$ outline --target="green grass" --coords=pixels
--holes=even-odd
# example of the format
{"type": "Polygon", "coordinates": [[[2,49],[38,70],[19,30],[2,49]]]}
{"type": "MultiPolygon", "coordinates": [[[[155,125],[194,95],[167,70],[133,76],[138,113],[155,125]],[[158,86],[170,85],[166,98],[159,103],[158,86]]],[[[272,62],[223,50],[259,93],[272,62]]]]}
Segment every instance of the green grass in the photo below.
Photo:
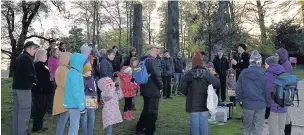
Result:
{"type": "MultiPolygon", "coordinates": [[[[156,133],[159,135],[185,135],[189,134],[189,114],[185,112],[185,97],[179,96],[171,100],[161,100],[159,108],[159,113],[157,123],[157,129],[156,133]]],[[[13,102],[11,86],[11,79],[2,79],[1,84],[2,84],[1,97],[1,133],[5,135],[11,135],[11,127],[12,109],[13,111],[12,102],[13,102]]],[[[114,135],[134,135],[135,127],[141,112],[143,104],[142,96],[136,96],[136,105],[138,110],[134,112],[135,118],[137,119],[130,121],[125,121],[118,125],[114,130],[114,135]]],[[[210,135],[241,135],[241,121],[237,120],[229,120],[226,124],[222,126],[216,125],[209,125],[210,135]]],[[[44,119],[44,126],[50,129],[45,133],[40,135],[54,135],[57,120],[51,116],[46,115],[44,119]]],[[[95,134],[103,134],[101,114],[101,110],[100,109],[96,111],[95,134]]],[[[304,79],[304,73],[303,66],[298,66],[295,71],[295,75],[296,74],[300,80],[304,79]]],[[[233,117],[240,117],[240,107],[238,107],[234,112],[233,117]]],[[[121,101],[120,106],[121,110],[123,105],[123,101],[121,101]]],[[[30,131],[32,126],[32,121],[30,121],[30,131]]],[[[81,127],[79,132],[81,134],[81,127]]],[[[39,135],[38,133],[33,135],[39,135]]],[[[66,132],[68,129],[66,127],[66,132]]]]}
{"type": "MultiPolygon", "coordinates": [[[[171,100],[160,100],[159,113],[157,123],[157,129],[156,133],[159,135],[185,135],[189,134],[189,114],[185,112],[185,97],[179,96],[171,100]]],[[[11,135],[11,123],[13,107],[12,106],[13,100],[12,96],[11,83],[11,79],[2,79],[1,84],[2,84],[1,97],[2,102],[1,105],[1,133],[5,135],[11,135]]],[[[125,121],[118,125],[114,130],[114,135],[135,135],[135,128],[141,112],[143,104],[142,96],[137,96],[136,101],[137,110],[134,113],[136,119],[131,121],[125,121]]],[[[209,125],[210,135],[240,135],[241,121],[233,120],[229,120],[226,124],[222,126],[214,125],[209,125]]],[[[55,129],[57,120],[51,116],[46,115],[44,119],[44,126],[49,129],[46,133],[42,134],[33,134],[36,135],[51,135],[55,134],[55,129]]],[[[100,135],[103,134],[102,126],[101,111],[100,109],[96,111],[95,132],[96,135],[100,135]]],[[[240,109],[237,107],[235,116],[240,117],[240,109]]],[[[120,106],[121,110],[123,105],[123,101],[121,101],[120,106]]],[[[30,131],[32,126],[32,121],[30,121],[30,131]]],[[[69,124],[68,123],[65,131],[69,130],[68,129],[69,124]]],[[[79,132],[81,135],[81,127],[79,132]]]]}

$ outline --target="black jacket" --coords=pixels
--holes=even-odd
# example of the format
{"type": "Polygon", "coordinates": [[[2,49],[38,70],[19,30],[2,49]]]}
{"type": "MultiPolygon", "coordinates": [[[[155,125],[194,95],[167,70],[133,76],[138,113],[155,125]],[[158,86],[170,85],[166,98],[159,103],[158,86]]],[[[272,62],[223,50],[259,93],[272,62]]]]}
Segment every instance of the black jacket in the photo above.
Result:
{"type": "Polygon", "coordinates": [[[147,67],[148,74],[150,74],[147,84],[142,84],[141,87],[141,91],[143,96],[154,98],[160,98],[160,91],[163,87],[163,85],[161,77],[160,68],[156,65],[158,65],[158,63],[157,59],[149,55],[142,57],[141,60],[142,61],[146,59],[145,63],[146,69],[147,67]]]}
{"type": "Polygon", "coordinates": [[[17,57],[16,60],[14,71],[14,74],[12,88],[15,89],[27,90],[31,90],[33,86],[33,83],[36,83],[37,81],[35,69],[33,62],[33,58],[30,54],[25,51],[17,57]]]}
{"type": "Polygon", "coordinates": [[[186,70],[186,62],[184,58],[182,57],[175,57],[173,63],[174,61],[175,73],[183,73],[182,70],[186,70]]]}
{"type": "Polygon", "coordinates": [[[124,63],[123,65],[126,66],[130,66],[130,61],[132,57],[137,57],[137,55],[132,55],[132,54],[130,51],[129,54],[126,58],[125,56],[124,63]]]}
{"type": "Polygon", "coordinates": [[[228,60],[224,57],[223,57],[220,59],[217,55],[213,61],[214,67],[217,74],[226,76],[226,73],[229,68],[229,64],[228,60]]]}
{"type": "Polygon", "coordinates": [[[113,76],[114,72],[113,69],[112,64],[108,58],[101,58],[100,65],[100,78],[107,77],[113,78],[111,79],[114,80],[113,76]]]}
{"type": "Polygon", "coordinates": [[[50,79],[50,73],[48,68],[45,63],[41,62],[37,62],[34,64],[35,68],[38,81],[36,85],[34,87],[33,85],[32,91],[33,93],[42,94],[48,94],[52,92],[53,88],[53,86],[50,79]]]}
{"type": "Polygon", "coordinates": [[[112,62],[114,72],[120,71],[120,70],[122,66],[122,55],[118,52],[117,52],[113,61],[112,62]]]}
{"type": "Polygon", "coordinates": [[[241,56],[238,55],[233,58],[237,61],[237,65],[235,65],[232,67],[236,70],[237,78],[238,80],[238,77],[242,71],[246,68],[248,68],[250,64],[249,65],[250,55],[248,52],[245,52],[241,54],[241,56]]]}
{"type": "Polygon", "coordinates": [[[174,70],[174,65],[173,60],[170,56],[169,58],[164,57],[163,59],[162,57],[161,64],[162,72],[162,76],[173,76],[174,72],[175,68],[174,70]]]}
{"type": "Polygon", "coordinates": [[[182,93],[186,96],[187,96],[186,101],[186,112],[199,112],[208,111],[207,106],[207,93],[208,87],[211,83],[215,89],[220,88],[220,81],[218,77],[213,75],[208,71],[204,68],[198,68],[196,69],[192,69],[188,71],[182,79],[180,88],[182,93]]]}

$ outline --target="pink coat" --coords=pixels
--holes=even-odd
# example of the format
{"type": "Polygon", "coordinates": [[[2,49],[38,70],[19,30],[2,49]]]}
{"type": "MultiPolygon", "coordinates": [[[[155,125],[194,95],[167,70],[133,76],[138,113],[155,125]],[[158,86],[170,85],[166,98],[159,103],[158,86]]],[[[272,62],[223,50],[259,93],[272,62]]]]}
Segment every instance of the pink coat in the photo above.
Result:
{"type": "Polygon", "coordinates": [[[55,75],[56,71],[60,64],[59,58],[54,57],[50,57],[48,61],[48,67],[51,75],[51,79],[54,80],[55,79],[55,75]]]}
{"type": "Polygon", "coordinates": [[[101,78],[98,82],[98,86],[102,92],[101,95],[101,97],[104,103],[104,108],[103,106],[102,113],[103,129],[114,124],[115,124],[119,123],[123,121],[121,113],[119,107],[119,101],[122,97],[123,99],[123,94],[122,90],[118,87],[116,88],[114,83],[111,78],[107,77],[103,77],[105,78],[101,78]]]}

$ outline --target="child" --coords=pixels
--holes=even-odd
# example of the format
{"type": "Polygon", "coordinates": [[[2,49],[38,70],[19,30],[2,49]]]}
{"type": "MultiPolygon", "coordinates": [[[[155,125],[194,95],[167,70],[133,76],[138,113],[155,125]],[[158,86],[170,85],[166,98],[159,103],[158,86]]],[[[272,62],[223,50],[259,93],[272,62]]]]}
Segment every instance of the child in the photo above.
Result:
{"type": "Polygon", "coordinates": [[[236,71],[233,69],[229,69],[227,74],[228,74],[226,81],[226,85],[228,90],[228,94],[230,98],[230,102],[233,102],[234,107],[236,106],[236,102],[235,98],[236,94],[235,92],[236,88],[236,71]]]}
{"type": "Polygon", "coordinates": [[[135,89],[137,89],[140,87],[136,84],[131,82],[132,76],[132,68],[128,66],[124,66],[122,69],[123,72],[118,72],[117,74],[118,76],[121,80],[122,88],[124,95],[125,100],[124,111],[124,118],[125,120],[129,120],[134,119],[132,112],[132,99],[135,95],[135,89]]]}
{"type": "Polygon", "coordinates": [[[96,88],[95,81],[92,75],[92,68],[88,58],[84,68],[83,75],[85,90],[84,88],[85,93],[86,107],[86,113],[81,117],[82,123],[82,127],[83,135],[93,135],[94,131],[95,117],[95,111],[98,106],[97,101],[97,93],[96,88]]]}
{"type": "MultiPolygon", "coordinates": [[[[134,71],[134,67],[135,68],[138,66],[139,62],[138,58],[136,57],[132,57],[130,60],[130,66],[132,69],[132,71],[134,71]]],[[[136,111],[135,102],[135,97],[133,97],[132,100],[132,110],[135,111],[136,111]]],[[[140,89],[135,89],[136,94],[134,95],[137,96],[138,90],[140,89]]],[[[134,78],[132,78],[131,81],[132,82],[134,83],[134,81],[135,83],[134,78]]]]}
{"type": "Polygon", "coordinates": [[[124,97],[123,96],[122,90],[118,87],[116,87],[114,82],[113,81],[110,77],[102,77],[98,82],[98,86],[102,92],[101,93],[101,97],[104,104],[102,111],[103,128],[105,131],[105,135],[112,135],[112,125],[119,123],[123,121],[122,118],[119,107],[119,100],[124,97]]]}
{"type": "Polygon", "coordinates": [[[84,114],[85,112],[85,99],[83,75],[82,75],[84,67],[84,65],[88,57],[82,54],[77,53],[73,53],[70,59],[70,64],[71,68],[68,73],[67,75],[65,88],[64,95],[64,105],[63,103],[64,108],[68,109],[70,117],[70,125],[68,135],[77,135],[78,133],[79,128],[80,114],[84,114]]]}

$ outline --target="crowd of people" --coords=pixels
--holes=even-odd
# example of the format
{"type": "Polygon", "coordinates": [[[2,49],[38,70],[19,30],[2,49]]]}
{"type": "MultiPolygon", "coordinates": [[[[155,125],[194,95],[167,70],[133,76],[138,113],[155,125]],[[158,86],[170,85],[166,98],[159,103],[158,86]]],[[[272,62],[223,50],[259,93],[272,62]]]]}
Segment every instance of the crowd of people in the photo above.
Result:
{"type": "Polygon", "coordinates": [[[149,45],[143,57],[139,57],[136,53],[136,49],[132,48],[125,58],[118,52],[118,46],[113,46],[110,50],[103,49],[99,51],[90,45],[81,45],[81,53],[67,52],[64,44],[51,39],[49,49],[40,49],[38,45],[31,41],[25,43],[23,53],[16,59],[13,83],[14,110],[13,115],[13,135],[23,135],[28,134],[29,122],[31,115],[33,119],[32,132],[42,133],[49,130],[43,126],[43,118],[46,113],[57,116],[56,135],[63,135],[67,121],[70,121],[68,135],[77,135],[80,126],[84,135],[94,135],[95,110],[102,106],[102,116],[103,128],[106,135],[112,135],[113,126],[125,120],[134,120],[134,116],[132,111],[136,110],[135,103],[135,98],[139,90],[144,100],[144,106],[136,127],[136,134],[153,135],[156,130],[156,123],[158,116],[158,109],[160,98],[171,99],[177,95],[186,95],[186,112],[190,113],[190,135],[208,135],[208,123],[207,92],[208,86],[212,84],[221,102],[225,102],[227,89],[234,92],[233,96],[229,94],[230,100],[235,106],[238,101],[242,107],[243,119],[242,135],[261,134],[265,118],[268,118],[269,131],[270,135],[283,135],[287,128],[291,128],[291,121],[287,107],[280,107],[270,96],[275,90],[275,78],[280,74],[287,72],[292,74],[292,67],[288,60],[288,52],[282,48],[276,51],[275,55],[267,58],[265,62],[266,73],[261,69],[262,57],[256,50],[249,54],[246,45],[238,44],[238,55],[229,61],[224,55],[224,51],[219,49],[216,58],[206,66],[203,61],[204,52],[195,51],[192,56],[192,68],[186,72],[186,62],[179,51],[175,56],[171,57],[169,51],[165,50],[161,56],[159,52],[159,47],[155,45],[149,45]],[[133,74],[136,67],[143,61],[149,76],[147,83],[139,85],[135,80],[133,74]],[[124,98],[123,116],[119,108],[119,101],[124,98]],[[231,73],[229,68],[235,69],[236,74],[231,73]],[[171,89],[172,78],[174,78],[173,89],[171,89]],[[237,82],[233,84],[233,78],[236,78],[237,82]]]}

